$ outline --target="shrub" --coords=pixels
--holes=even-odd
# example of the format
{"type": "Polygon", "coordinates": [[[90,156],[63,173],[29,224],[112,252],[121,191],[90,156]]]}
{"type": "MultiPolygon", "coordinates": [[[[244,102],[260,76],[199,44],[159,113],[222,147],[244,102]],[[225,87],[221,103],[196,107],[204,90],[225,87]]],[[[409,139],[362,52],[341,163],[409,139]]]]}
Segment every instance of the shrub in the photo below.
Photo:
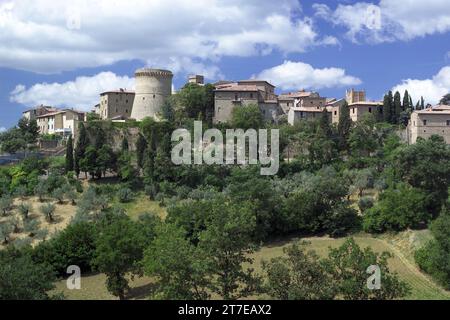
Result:
{"type": "Polygon", "coordinates": [[[120,188],[122,189],[118,190],[117,195],[121,203],[126,203],[132,201],[133,197],[133,193],[131,189],[127,188],[120,188]]]}
{"type": "Polygon", "coordinates": [[[374,201],[372,197],[368,196],[363,196],[365,197],[361,197],[358,202],[358,206],[361,211],[361,212],[365,212],[368,209],[372,208],[374,204],[374,201]]]}

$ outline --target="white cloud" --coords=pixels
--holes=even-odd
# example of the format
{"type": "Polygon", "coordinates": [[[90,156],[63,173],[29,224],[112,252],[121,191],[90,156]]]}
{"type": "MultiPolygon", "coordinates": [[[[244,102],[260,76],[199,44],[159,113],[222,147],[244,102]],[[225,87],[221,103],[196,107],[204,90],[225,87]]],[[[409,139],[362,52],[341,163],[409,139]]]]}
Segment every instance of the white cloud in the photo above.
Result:
{"type": "Polygon", "coordinates": [[[333,12],[327,5],[321,4],[317,4],[313,5],[317,16],[325,19],[336,25],[341,25],[347,28],[347,35],[352,41],[357,42],[363,40],[371,43],[390,42],[397,40],[410,40],[417,37],[422,37],[438,33],[445,33],[450,31],[450,9],[448,0],[429,0],[425,1],[409,0],[381,0],[378,5],[366,2],[360,2],[350,5],[339,5],[333,12]]]}
{"type": "Polygon", "coordinates": [[[361,80],[353,76],[347,75],[344,69],[338,68],[330,68],[316,69],[310,65],[302,62],[284,61],[283,64],[265,70],[253,77],[267,80],[283,90],[298,89],[316,89],[337,87],[357,85],[362,84],[361,80]]]}
{"type": "Polygon", "coordinates": [[[7,129],[4,127],[0,127],[0,133],[5,132],[7,129]]]}
{"type": "Polygon", "coordinates": [[[27,88],[22,85],[17,85],[15,89],[11,92],[10,101],[19,103],[30,106],[40,105],[41,104],[62,107],[72,107],[89,112],[99,101],[99,94],[105,91],[120,88],[134,89],[134,79],[127,76],[118,76],[111,72],[103,72],[91,77],[78,77],[73,81],[62,83],[39,83],[27,88]]]}
{"type": "Polygon", "coordinates": [[[1,1],[0,6],[0,42],[9,44],[0,48],[0,66],[45,73],[49,73],[75,69],[81,67],[92,67],[110,64],[122,60],[137,59],[147,62],[149,66],[172,67],[179,72],[201,72],[213,77],[220,73],[214,63],[224,56],[258,56],[277,50],[285,54],[302,52],[314,46],[337,44],[337,39],[329,36],[321,37],[315,29],[312,20],[302,16],[300,4],[295,0],[198,0],[151,0],[91,0],[56,1],[50,0],[23,0],[19,1],[1,1]]]}
{"type": "Polygon", "coordinates": [[[419,100],[422,95],[426,102],[432,104],[437,104],[439,101],[445,94],[450,93],[450,66],[446,66],[440,70],[437,74],[430,79],[425,79],[421,80],[415,79],[409,79],[403,80],[401,84],[397,85],[391,90],[398,91],[403,94],[406,89],[412,97],[414,103],[419,100]]]}

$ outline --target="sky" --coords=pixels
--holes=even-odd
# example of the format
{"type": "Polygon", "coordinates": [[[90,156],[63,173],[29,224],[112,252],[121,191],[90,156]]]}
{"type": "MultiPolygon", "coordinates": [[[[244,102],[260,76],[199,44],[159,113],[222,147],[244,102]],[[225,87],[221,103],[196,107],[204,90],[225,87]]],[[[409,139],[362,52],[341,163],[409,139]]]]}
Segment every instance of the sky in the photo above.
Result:
{"type": "Polygon", "coordinates": [[[136,69],[145,66],[172,70],[174,74],[174,89],[182,88],[189,74],[204,74],[208,83],[219,80],[264,79],[274,84],[278,93],[302,89],[318,91],[322,96],[342,98],[348,88],[365,89],[370,100],[380,100],[388,90],[409,91],[415,103],[423,95],[427,103],[436,104],[444,94],[450,92],[450,0],[378,0],[374,1],[278,0],[82,0],[63,1],[43,0],[0,0],[0,131],[15,125],[24,110],[41,104],[90,111],[98,102],[100,92],[121,88],[133,89],[134,83],[133,74],[136,69]]]}

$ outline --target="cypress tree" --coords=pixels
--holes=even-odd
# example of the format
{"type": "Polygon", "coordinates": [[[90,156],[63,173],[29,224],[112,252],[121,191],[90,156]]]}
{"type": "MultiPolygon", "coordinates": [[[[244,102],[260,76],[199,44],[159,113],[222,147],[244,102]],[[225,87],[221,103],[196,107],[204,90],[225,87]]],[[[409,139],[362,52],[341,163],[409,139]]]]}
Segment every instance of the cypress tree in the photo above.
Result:
{"type": "Polygon", "coordinates": [[[421,110],[424,110],[425,109],[425,105],[423,96],[421,96],[420,105],[421,110]]]}
{"type": "Polygon", "coordinates": [[[122,152],[128,152],[129,150],[129,145],[127,137],[124,137],[122,141],[122,143],[121,148],[122,152]]]}
{"type": "Polygon", "coordinates": [[[87,135],[86,129],[83,123],[81,121],[79,124],[79,133],[78,142],[77,140],[74,156],[74,170],[78,178],[80,171],[80,163],[84,157],[87,148],[89,144],[89,141],[87,135]]]}
{"type": "Polygon", "coordinates": [[[401,96],[399,92],[397,91],[394,95],[394,111],[392,124],[398,124],[399,122],[399,120],[402,110],[401,96]]]}
{"type": "Polygon", "coordinates": [[[74,158],[73,145],[73,141],[72,136],[69,136],[69,138],[67,142],[66,154],[65,163],[66,172],[69,172],[74,170],[74,158]]]}
{"type": "Polygon", "coordinates": [[[352,125],[352,121],[350,117],[350,112],[349,107],[347,102],[344,102],[340,109],[340,113],[338,125],[338,132],[340,140],[341,146],[344,148],[348,147],[347,146],[347,141],[350,131],[352,125]]]}
{"type": "Polygon", "coordinates": [[[393,115],[393,100],[392,91],[389,91],[387,95],[384,96],[383,107],[383,117],[384,121],[388,123],[392,123],[393,115]]]}
{"type": "Polygon", "coordinates": [[[320,121],[319,123],[321,132],[327,137],[330,137],[331,135],[331,128],[330,126],[328,112],[326,108],[324,108],[321,115],[320,121]]]}
{"type": "Polygon", "coordinates": [[[137,162],[138,166],[142,169],[144,165],[144,161],[145,151],[147,147],[147,143],[145,139],[142,134],[139,134],[136,144],[137,162]]]}
{"type": "Polygon", "coordinates": [[[410,97],[408,91],[409,90],[405,90],[405,92],[403,98],[402,111],[407,111],[410,107],[410,97]]]}

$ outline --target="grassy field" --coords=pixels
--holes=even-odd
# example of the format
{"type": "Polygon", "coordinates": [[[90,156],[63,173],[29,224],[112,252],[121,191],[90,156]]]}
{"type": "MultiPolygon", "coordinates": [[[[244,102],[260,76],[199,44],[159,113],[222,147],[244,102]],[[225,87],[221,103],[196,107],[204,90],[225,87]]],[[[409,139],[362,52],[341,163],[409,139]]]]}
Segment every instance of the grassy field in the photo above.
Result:
{"type": "Polygon", "coordinates": [[[158,202],[149,200],[149,198],[140,192],[132,202],[122,204],[117,201],[115,204],[125,209],[128,215],[133,219],[137,219],[141,214],[146,213],[151,213],[155,214],[161,218],[161,219],[165,219],[167,215],[166,208],[160,207],[158,202]]]}
{"type": "MultiPolygon", "coordinates": [[[[408,257],[403,254],[403,249],[395,244],[392,239],[379,239],[366,235],[359,235],[354,238],[360,246],[365,247],[370,246],[374,251],[378,252],[387,251],[391,252],[394,256],[389,262],[391,270],[397,272],[400,278],[409,283],[412,288],[411,295],[406,299],[450,299],[450,292],[446,292],[437,285],[428,277],[419,271],[412,261],[408,257]]],[[[105,276],[101,274],[86,276],[82,278],[82,290],[70,290],[66,289],[65,281],[61,280],[56,285],[56,290],[64,293],[67,299],[115,299],[107,291],[105,287],[105,276]]],[[[298,239],[292,239],[288,240],[275,242],[265,246],[259,251],[253,255],[255,259],[255,270],[261,273],[261,261],[266,260],[283,255],[283,248],[289,245],[298,239]]],[[[346,239],[333,239],[324,237],[322,238],[309,238],[303,239],[311,242],[310,248],[315,250],[320,256],[326,256],[328,252],[328,247],[337,247],[343,243],[346,239]]],[[[135,299],[145,299],[152,288],[152,280],[146,276],[142,278],[136,278],[131,284],[132,289],[130,293],[130,298],[135,299]]]]}

